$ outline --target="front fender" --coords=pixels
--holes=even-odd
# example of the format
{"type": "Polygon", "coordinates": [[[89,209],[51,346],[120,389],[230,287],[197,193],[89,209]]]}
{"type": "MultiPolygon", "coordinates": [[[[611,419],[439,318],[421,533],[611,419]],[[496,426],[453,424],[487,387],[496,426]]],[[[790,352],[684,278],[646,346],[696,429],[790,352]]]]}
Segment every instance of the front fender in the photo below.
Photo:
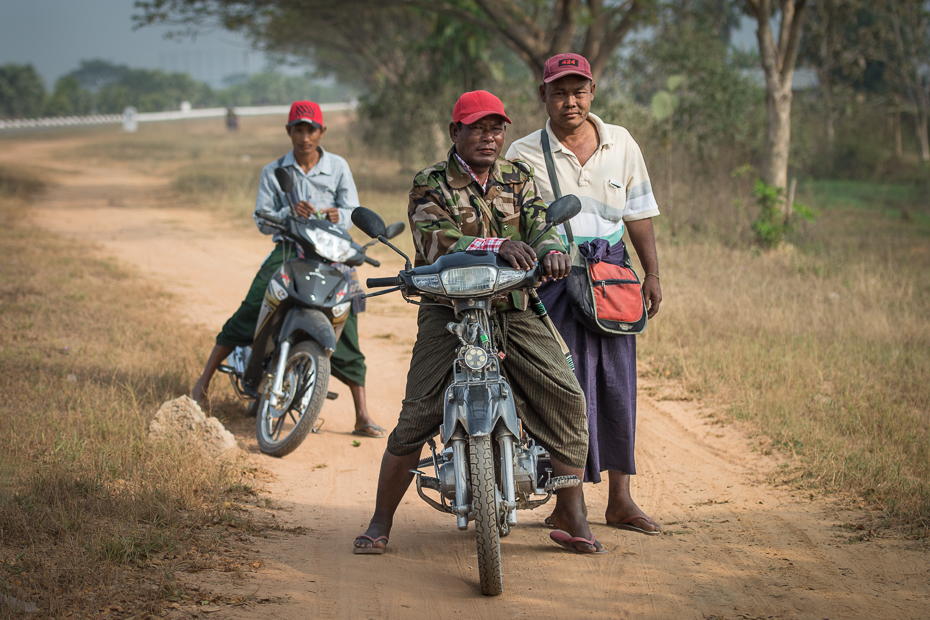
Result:
{"type": "Polygon", "coordinates": [[[444,419],[442,429],[442,442],[446,445],[457,427],[460,423],[469,436],[479,436],[492,434],[498,420],[502,420],[507,429],[516,437],[520,437],[520,428],[511,390],[505,381],[490,383],[481,383],[452,385],[447,389],[445,403],[444,419]]]}
{"type": "Polygon", "coordinates": [[[330,321],[321,311],[307,308],[294,308],[289,311],[282,324],[278,341],[291,340],[293,335],[300,332],[306,333],[311,338],[319,343],[326,351],[329,356],[335,351],[337,341],[334,329],[330,321]]]}

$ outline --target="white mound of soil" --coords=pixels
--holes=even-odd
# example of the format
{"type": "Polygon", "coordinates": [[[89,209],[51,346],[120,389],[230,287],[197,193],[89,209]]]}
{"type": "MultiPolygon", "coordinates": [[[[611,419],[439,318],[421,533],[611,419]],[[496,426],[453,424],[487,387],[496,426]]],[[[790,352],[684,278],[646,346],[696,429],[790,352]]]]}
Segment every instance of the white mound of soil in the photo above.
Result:
{"type": "Polygon", "coordinates": [[[169,441],[201,446],[207,454],[216,457],[232,458],[236,455],[238,448],[235,437],[216,418],[206,416],[199,405],[186,395],[162,404],[150,425],[148,437],[149,441],[169,441]]]}

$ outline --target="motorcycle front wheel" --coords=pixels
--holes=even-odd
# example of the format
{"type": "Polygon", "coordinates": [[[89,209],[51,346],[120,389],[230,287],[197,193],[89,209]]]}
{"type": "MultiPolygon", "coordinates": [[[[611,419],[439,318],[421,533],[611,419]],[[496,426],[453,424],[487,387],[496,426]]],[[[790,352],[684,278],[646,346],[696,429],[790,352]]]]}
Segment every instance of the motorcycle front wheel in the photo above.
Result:
{"type": "Polygon", "coordinates": [[[500,545],[499,516],[500,512],[498,504],[495,482],[494,458],[490,435],[469,438],[470,463],[473,509],[475,524],[479,575],[482,594],[488,596],[500,595],[503,590],[502,563],[500,545]]]}
{"type": "Polygon", "coordinates": [[[275,408],[270,405],[268,390],[263,394],[258,402],[256,421],[256,436],[260,450],[265,454],[276,457],[283,457],[297,448],[315,424],[326,398],[330,373],[330,361],[319,344],[310,340],[301,342],[291,347],[285,366],[282,388],[284,395],[275,408]]]}

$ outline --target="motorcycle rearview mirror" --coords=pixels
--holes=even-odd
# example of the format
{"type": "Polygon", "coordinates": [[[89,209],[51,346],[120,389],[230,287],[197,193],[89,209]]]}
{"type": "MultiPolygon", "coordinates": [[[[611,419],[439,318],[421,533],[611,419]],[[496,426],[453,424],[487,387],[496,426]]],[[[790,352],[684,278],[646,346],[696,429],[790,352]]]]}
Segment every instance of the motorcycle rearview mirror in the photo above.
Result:
{"type": "Polygon", "coordinates": [[[352,223],[371,238],[379,238],[386,235],[387,230],[384,221],[378,214],[371,210],[364,207],[358,207],[352,211],[351,218],[352,223]]]}
{"type": "Polygon", "coordinates": [[[275,177],[279,185],[286,196],[293,215],[296,215],[293,208],[299,201],[294,186],[293,180],[288,172],[283,167],[279,167],[274,170],[275,177]]]}
{"type": "Polygon", "coordinates": [[[405,222],[395,222],[387,227],[386,231],[383,235],[388,239],[392,239],[404,232],[405,228],[405,222]]]}
{"type": "MultiPolygon", "coordinates": [[[[405,228],[405,224],[402,222],[396,222],[386,227],[384,237],[388,239],[393,239],[402,233],[405,228]]],[[[375,239],[362,246],[362,250],[365,250],[379,241],[375,239]]]]}
{"type": "Polygon", "coordinates": [[[543,229],[528,245],[533,245],[554,226],[568,221],[580,212],[582,207],[580,199],[574,195],[568,194],[554,201],[548,206],[546,214],[546,225],[543,229]]]}
{"type": "Polygon", "coordinates": [[[352,223],[370,237],[375,238],[392,249],[406,260],[405,271],[411,270],[412,266],[408,257],[402,252],[388,241],[388,238],[402,232],[403,228],[403,223],[398,223],[400,226],[393,235],[388,234],[394,231],[397,224],[393,224],[389,229],[385,225],[383,220],[378,214],[371,210],[361,206],[354,209],[351,216],[352,223]]]}

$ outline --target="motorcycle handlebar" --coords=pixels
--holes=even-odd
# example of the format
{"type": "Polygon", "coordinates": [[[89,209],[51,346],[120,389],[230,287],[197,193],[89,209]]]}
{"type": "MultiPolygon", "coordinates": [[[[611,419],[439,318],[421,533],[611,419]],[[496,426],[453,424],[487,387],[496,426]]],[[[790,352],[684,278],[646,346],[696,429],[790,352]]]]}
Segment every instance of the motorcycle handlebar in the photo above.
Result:
{"type": "Polygon", "coordinates": [[[264,220],[277,225],[284,226],[285,222],[284,220],[271,215],[265,214],[260,214],[259,217],[264,220]]]}
{"type": "Polygon", "coordinates": [[[376,278],[371,278],[367,279],[366,284],[368,288],[372,288],[396,286],[399,284],[399,279],[396,275],[392,277],[376,278]]]}
{"type": "Polygon", "coordinates": [[[377,260],[366,256],[364,260],[365,260],[365,263],[369,264],[375,267],[380,267],[381,263],[377,260]]]}

